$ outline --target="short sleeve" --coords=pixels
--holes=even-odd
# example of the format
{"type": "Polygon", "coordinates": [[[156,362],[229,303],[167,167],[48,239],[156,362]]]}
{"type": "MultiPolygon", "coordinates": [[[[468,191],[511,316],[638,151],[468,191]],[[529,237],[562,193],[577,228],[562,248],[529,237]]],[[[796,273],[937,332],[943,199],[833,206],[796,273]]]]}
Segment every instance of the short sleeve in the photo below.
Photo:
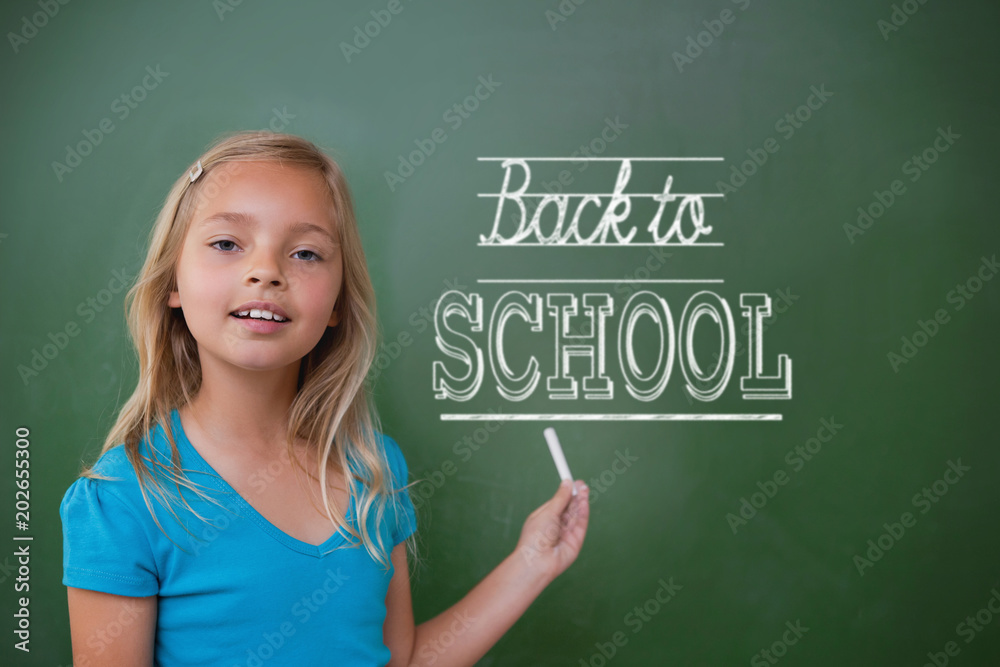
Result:
{"type": "Polygon", "coordinates": [[[416,514],[408,489],[404,488],[408,482],[408,468],[400,447],[391,437],[384,436],[386,454],[394,480],[393,488],[398,492],[394,494],[396,513],[396,521],[391,530],[393,547],[415,532],[417,527],[416,514]]]}
{"type": "Polygon", "coordinates": [[[107,481],[81,477],[74,481],[65,494],[59,509],[63,530],[63,584],[67,586],[135,597],[151,596],[158,593],[159,588],[155,562],[148,538],[133,509],[110,488],[107,481]]]}

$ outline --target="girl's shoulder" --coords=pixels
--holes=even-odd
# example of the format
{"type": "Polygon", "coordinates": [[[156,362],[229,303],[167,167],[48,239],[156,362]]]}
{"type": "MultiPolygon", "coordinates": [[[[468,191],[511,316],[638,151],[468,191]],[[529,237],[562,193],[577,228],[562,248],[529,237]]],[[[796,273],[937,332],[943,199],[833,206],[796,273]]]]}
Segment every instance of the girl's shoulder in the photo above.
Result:
{"type": "Polygon", "coordinates": [[[106,450],[91,467],[92,471],[102,476],[113,478],[119,481],[136,477],[134,469],[127,455],[125,445],[120,443],[106,450]]]}
{"type": "Polygon", "coordinates": [[[386,453],[387,457],[398,456],[402,454],[401,448],[397,441],[387,434],[378,431],[374,431],[377,439],[386,453]]]}
{"type": "Polygon", "coordinates": [[[407,464],[402,449],[395,439],[386,434],[376,431],[376,435],[381,445],[397,486],[405,486],[407,482],[408,472],[407,464]]]}
{"type": "Polygon", "coordinates": [[[59,510],[64,522],[74,517],[79,518],[84,516],[91,517],[100,514],[111,520],[124,513],[135,513],[136,501],[142,503],[142,499],[138,476],[127,456],[123,445],[117,445],[104,452],[101,456],[90,468],[91,472],[101,477],[79,476],[74,480],[64,494],[59,510]]]}
{"type": "MultiPolygon", "coordinates": [[[[116,506],[132,508],[145,505],[138,473],[129,457],[124,443],[119,443],[104,451],[90,467],[90,471],[99,477],[79,476],[73,481],[65,493],[60,506],[61,515],[72,509],[83,509],[90,512],[97,510],[112,511],[116,506]]],[[[161,428],[158,424],[154,429],[151,449],[150,438],[143,438],[136,452],[146,469],[150,470],[151,451],[156,452],[156,460],[169,462],[169,446],[166,442],[161,428]]]]}

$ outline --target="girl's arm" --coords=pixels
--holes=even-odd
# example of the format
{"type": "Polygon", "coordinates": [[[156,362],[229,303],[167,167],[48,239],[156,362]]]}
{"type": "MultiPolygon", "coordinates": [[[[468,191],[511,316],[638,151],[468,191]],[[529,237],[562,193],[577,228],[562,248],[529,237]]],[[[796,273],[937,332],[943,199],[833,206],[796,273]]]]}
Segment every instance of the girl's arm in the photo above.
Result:
{"type": "Polygon", "coordinates": [[[79,667],[108,667],[126,665],[137,667],[153,666],[154,637],[157,613],[157,596],[141,597],[129,597],[67,586],[73,660],[73,664],[79,667]]]}
{"type": "Polygon", "coordinates": [[[471,667],[487,652],[524,612],[541,591],[576,559],[585,537],[589,516],[589,491],[583,481],[578,481],[577,496],[572,496],[570,482],[562,483],[555,496],[534,511],[526,520],[516,549],[459,602],[434,618],[414,627],[405,545],[397,545],[391,554],[394,572],[387,596],[387,615],[384,627],[385,642],[392,652],[389,667],[403,667],[433,665],[437,667],[471,667]]]}

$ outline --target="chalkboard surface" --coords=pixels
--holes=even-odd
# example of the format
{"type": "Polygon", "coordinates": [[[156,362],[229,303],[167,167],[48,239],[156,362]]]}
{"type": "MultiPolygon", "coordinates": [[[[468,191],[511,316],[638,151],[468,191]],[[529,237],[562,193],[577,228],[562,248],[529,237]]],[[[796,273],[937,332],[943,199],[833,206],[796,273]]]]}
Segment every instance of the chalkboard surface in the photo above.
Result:
{"type": "Polygon", "coordinates": [[[170,184],[218,134],[266,127],[298,134],[328,149],[348,172],[375,287],[383,340],[376,397],[386,431],[401,444],[414,480],[423,560],[413,577],[414,611],[419,623],[452,605],[514,548],[525,516],[554,493],[558,477],[541,432],[555,426],[573,474],[592,485],[591,526],[580,558],[546,590],[482,661],[481,665],[991,665],[1000,661],[1000,464],[997,431],[1000,240],[993,197],[998,176],[997,4],[989,2],[600,1],[281,3],[217,0],[196,3],[12,2],[0,10],[9,50],[0,62],[4,85],[0,269],[5,298],[2,317],[4,522],[8,545],[0,559],[6,615],[2,664],[71,664],[58,503],[82,462],[91,462],[137,374],[123,319],[123,295],[144,257],[146,234],[170,184]],[[30,529],[16,528],[16,429],[27,429],[31,455],[30,529]],[[18,599],[30,595],[30,654],[15,649],[18,599]],[[16,549],[30,544],[30,591],[21,590],[16,549]],[[580,211],[576,237],[569,228],[587,193],[601,196],[580,211]]]}

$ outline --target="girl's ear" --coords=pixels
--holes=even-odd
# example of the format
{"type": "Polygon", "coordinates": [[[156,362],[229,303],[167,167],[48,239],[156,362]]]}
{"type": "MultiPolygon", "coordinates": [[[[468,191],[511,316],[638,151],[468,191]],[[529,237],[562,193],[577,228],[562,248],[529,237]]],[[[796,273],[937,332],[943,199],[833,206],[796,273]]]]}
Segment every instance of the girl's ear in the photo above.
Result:
{"type": "Polygon", "coordinates": [[[329,321],[328,326],[331,327],[337,326],[339,322],[339,314],[337,310],[334,310],[329,321]]]}
{"type": "Polygon", "coordinates": [[[174,290],[169,293],[168,300],[168,306],[174,308],[181,307],[180,296],[178,291],[174,290]]]}

